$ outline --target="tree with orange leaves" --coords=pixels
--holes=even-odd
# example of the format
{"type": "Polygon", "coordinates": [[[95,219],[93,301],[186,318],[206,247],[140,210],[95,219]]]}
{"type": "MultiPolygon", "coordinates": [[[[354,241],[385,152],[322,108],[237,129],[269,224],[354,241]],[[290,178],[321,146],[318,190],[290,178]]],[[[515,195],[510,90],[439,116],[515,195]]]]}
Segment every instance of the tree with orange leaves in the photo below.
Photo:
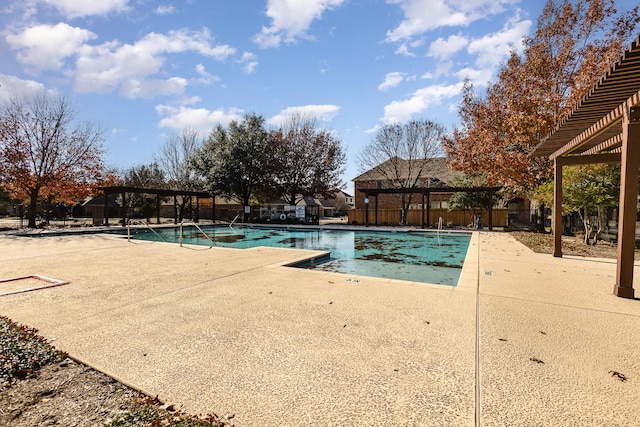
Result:
{"type": "Polygon", "coordinates": [[[39,202],[72,202],[90,195],[97,185],[101,184],[106,175],[103,160],[104,153],[102,131],[91,123],[76,123],[76,113],[70,104],[66,99],[43,93],[21,99],[15,98],[6,102],[0,114],[0,184],[16,199],[22,200],[28,203],[28,227],[36,227],[36,213],[39,202]]]}
{"type": "Polygon", "coordinates": [[[489,85],[484,98],[476,96],[472,85],[466,82],[459,111],[461,126],[442,142],[451,168],[466,173],[486,173],[488,185],[501,185],[515,192],[528,193],[538,185],[550,179],[552,170],[549,160],[529,157],[528,153],[562,121],[620,55],[637,30],[640,20],[639,7],[619,14],[613,0],[549,0],[539,18],[537,31],[532,38],[525,40],[525,49],[522,55],[513,52],[507,62],[501,67],[495,83],[489,85]]]}

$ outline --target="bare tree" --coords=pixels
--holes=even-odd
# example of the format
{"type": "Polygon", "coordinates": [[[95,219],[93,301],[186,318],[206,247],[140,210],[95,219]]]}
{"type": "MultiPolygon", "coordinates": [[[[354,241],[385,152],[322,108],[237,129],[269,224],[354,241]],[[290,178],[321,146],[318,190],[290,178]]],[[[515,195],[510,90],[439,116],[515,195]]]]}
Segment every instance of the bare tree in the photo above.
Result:
{"type": "MultiPolygon", "coordinates": [[[[432,159],[443,155],[441,143],[445,130],[443,126],[437,123],[427,120],[419,121],[415,120],[404,124],[393,124],[383,125],[378,131],[371,143],[364,147],[359,156],[359,161],[363,172],[368,171],[373,179],[390,188],[401,189],[412,189],[426,184],[422,180],[428,179],[435,164],[432,159]]],[[[401,221],[404,225],[406,218],[406,213],[412,201],[412,194],[404,194],[400,195],[401,203],[401,221]]]]}
{"type": "Polygon", "coordinates": [[[0,115],[0,183],[15,199],[22,199],[29,202],[28,227],[36,227],[36,213],[39,202],[74,202],[89,195],[104,178],[105,169],[103,163],[104,156],[102,130],[91,123],[76,123],[76,112],[68,100],[43,93],[22,99],[15,98],[5,103],[4,110],[0,115]]]}
{"type": "MultiPolygon", "coordinates": [[[[176,190],[181,190],[196,191],[200,189],[202,184],[191,161],[202,144],[202,140],[197,130],[188,128],[177,134],[167,137],[163,145],[161,145],[158,152],[155,156],[155,161],[164,174],[169,188],[176,190]]],[[[187,211],[193,208],[192,203],[192,197],[180,196],[178,206],[180,221],[184,218],[187,211]]]]}
{"type": "Polygon", "coordinates": [[[195,190],[198,185],[194,168],[191,166],[190,161],[202,144],[202,139],[197,130],[187,128],[178,134],[167,137],[164,143],[159,149],[158,153],[154,156],[155,161],[163,172],[170,188],[182,190],[195,190]]]}
{"type": "Polygon", "coordinates": [[[272,169],[272,188],[274,192],[273,196],[281,197],[289,204],[294,205],[303,198],[307,196],[328,198],[344,186],[340,177],[343,171],[345,162],[345,154],[340,141],[330,130],[317,127],[317,118],[297,115],[291,116],[280,128],[271,132],[269,146],[272,169]]]}

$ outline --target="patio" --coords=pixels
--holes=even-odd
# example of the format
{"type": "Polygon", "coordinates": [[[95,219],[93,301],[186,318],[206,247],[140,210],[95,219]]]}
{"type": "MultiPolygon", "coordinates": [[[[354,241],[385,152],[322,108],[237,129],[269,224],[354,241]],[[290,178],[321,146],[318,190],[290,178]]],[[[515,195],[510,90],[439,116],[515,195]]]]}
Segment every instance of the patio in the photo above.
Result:
{"type": "Polygon", "coordinates": [[[558,258],[534,253],[503,232],[479,232],[474,235],[459,286],[454,288],[288,268],[282,265],[309,255],[306,251],[265,248],[247,250],[186,248],[164,243],[128,242],[119,236],[94,235],[39,238],[0,237],[0,278],[38,274],[71,282],[67,285],[0,297],[0,314],[36,328],[59,348],[95,368],[194,413],[234,413],[237,426],[288,422],[292,425],[634,425],[640,416],[637,400],[640,387],[640,302],[616,297],[611,293],[616,271],[615,260],[568,257],[558,258]]]}

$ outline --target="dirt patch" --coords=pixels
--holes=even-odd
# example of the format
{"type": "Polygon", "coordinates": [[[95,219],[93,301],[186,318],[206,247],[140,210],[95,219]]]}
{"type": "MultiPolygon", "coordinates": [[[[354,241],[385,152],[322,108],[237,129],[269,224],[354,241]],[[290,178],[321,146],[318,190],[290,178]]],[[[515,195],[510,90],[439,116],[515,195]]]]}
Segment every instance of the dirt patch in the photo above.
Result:
{"type": "Polygon", "coordinates": [[[126,387],[107,376],[69,359],[65,359],[61,362],[45,366],[35,376],[17,382],[0,393],[0,424],[20,427],[58,425],[93,426],[108,423],[132,408],[136,399],[144,399],[143,395],[126,387]]]}
{"type": "MultiPolygon", "coordinates": [[[[617,246],[613,244],[603,241],[599,241],[595,246],[589,246],[584,243],[581,238],[570,236],[562,236],[562,251],[563,255],[568,255],[601,258],[611,258],[615,259],[617,256],[617,246]]],[[[549,234],[532,232],[522,232],[510,232],[511,237],[512,236],[535,252],[553,254],[553,235],[549,234]]]]}
{"type": "Polygon", "coordinates": [[[63,353],[56,350],[32,328],[14,323],[9,319],[0,316],[0,426],[28,427],[37,426],[104,426],[115,427],[138,426],[179,426],[184,427],[231,426],[232,415],[222,419],[214,414],[196,416],[181,412],[179,408],[161,402],[127,386],[104,374],[69,358],[63,353]]]}

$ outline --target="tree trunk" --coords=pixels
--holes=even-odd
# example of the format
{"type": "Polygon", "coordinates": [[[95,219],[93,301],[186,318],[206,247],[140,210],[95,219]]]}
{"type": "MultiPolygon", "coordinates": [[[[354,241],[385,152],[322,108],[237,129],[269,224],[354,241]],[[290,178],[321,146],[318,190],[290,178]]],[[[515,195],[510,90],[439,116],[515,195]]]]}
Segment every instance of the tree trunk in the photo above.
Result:
{"type": "Polygon", "coordinates": [[[30,201],[28,215],[28,228],[36,228],[36,216],[38,196],[38,190],[34,189],[30,195],[30,201]]]}
{"type": "Polygon", "coordinates": [[[591,238],[591,234],[593,230],[593,225],[590,218],[588,209],[587,208],[583,208],[584,213],[580,216],[583,222],[585,232],[584,241],[585,245],[590,245],[591,238]]]}
{"type": "MultiPolygon", "coordinates": [[[[542,233],[546,233],[545,224],[545,207],[544,203],[541,203],[539,207],[539,214],[537,226],[537,231],[542,233]]],[[[556,232],[562,233],[562,230],[556,230],[556,232]]]]}

